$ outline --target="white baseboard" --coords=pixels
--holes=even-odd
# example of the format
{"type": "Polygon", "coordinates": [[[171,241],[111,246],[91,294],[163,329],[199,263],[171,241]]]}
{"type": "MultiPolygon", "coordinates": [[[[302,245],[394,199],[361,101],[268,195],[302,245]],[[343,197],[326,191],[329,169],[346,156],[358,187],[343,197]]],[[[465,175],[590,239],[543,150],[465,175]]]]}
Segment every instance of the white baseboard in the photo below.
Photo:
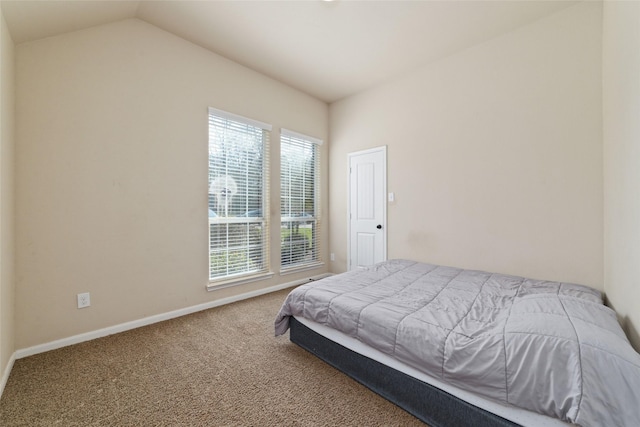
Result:
{"type": "MultiPolygon", "coordinates": [[[[284,289],[305,283],[311,280],[315,280],[332,275],[328,273],[307,278],[237,295],[181,309],[140,319],[85,333],[22,349],[16,351],[12,360],[19,359],[52,350],[118,333],[159,322],[182,316],[204,310],[250,298],[284,289]]],[[[7,379],[9,374],[6,373],[7,379]]]]}
{"type": "Polygon", "coordinates": [[[6,367],[0,380],[0,398],[1,398],[8,380],[15,361],[16,359],[16,352],[14,352],[10,358],[8,363],[6,367]]]}

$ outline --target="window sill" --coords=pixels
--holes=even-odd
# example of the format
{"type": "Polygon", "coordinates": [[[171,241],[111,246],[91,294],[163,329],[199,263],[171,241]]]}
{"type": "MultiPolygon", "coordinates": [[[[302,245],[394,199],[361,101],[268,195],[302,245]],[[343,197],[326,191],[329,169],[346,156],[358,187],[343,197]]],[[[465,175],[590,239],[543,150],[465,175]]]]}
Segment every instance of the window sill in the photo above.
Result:
{"type": "Polygon", "coordinates": [[[255,275],[244,277],[237,278],[224,281],[216,282],[209,282],[206,287],[207,291],[213,291],[235,286],[253,282],[272,278],[275,274],[272,272],[268,272],[266,273],[262,273],[255,275]]]}
{"type": "Polygon", "coordinates": [[[282,268],[280,271],[280,275],[282,276],[296,273],[314,269],[325,266],[325,262],[313,262],[315,263],[310,263],[298,266],[291,267],[287,268],[282,268]]]}

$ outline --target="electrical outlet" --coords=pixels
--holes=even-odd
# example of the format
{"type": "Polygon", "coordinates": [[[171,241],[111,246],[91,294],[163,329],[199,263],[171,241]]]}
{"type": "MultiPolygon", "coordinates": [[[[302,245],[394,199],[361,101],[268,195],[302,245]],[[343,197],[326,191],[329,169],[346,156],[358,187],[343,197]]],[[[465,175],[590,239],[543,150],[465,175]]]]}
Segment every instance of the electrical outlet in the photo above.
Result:
{"type": "Polygon", "coordinates": [[[330,254],[330,259],[331,261],[335,261],[335,254],[333,253],[330,254]]]}
{"type": "Polygon", "coordinates": [[[88,293],[83,293],[77,294],[77,306],[79,309],[88,307],[91,305],[90,300],[90,293],[86,292],[88,293]]]}

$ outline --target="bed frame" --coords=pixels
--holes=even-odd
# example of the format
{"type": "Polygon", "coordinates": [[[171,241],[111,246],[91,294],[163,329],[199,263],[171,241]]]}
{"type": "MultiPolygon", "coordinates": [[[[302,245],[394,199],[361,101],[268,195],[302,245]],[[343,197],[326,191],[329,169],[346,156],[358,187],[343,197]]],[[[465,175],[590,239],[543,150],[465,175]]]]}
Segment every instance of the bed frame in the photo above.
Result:
{"type": "Polygon", "coordinates": [[[301,347],[403,409],[433,427],[486,427],[519,426],[519,425],[466,402],[437,388],[344,347],[317,333],[291,317],[290,322],[290,340],[301,347]]]}

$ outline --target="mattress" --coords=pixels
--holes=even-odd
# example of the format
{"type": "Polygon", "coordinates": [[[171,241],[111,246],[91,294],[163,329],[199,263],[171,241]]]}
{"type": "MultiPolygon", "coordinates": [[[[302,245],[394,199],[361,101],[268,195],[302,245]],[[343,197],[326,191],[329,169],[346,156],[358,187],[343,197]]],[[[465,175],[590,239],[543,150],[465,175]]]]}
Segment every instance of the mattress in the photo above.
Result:
{"type": "MultiPolygon", "coordinates": [[[[365,344],[336,330],[303,317],[294,316],[296,320],[311,330],[340,345],[363,356],[380,363],[390,368],[403,373],[422,382],[433,386],[474,406],[482,409],[524,427],[569,427],[573,425],[550,417],[512,406],[490,400],[440,381],[365,344]]],[[[421,414],[413,414],[420,417],[421,414]]]]}
{"type": "Polygon", "coordinates": [[[598,291],[581,285],[535,280],[499,274],[419,263],[407,260],[393,260],[359,271],[353,271],[301,286],[289,294],[276,319],[276,335],[286,331],[289,316],[299,316],[335,330],[443,383],[507,406],[513,406],[584,426],[640,426],[640,410],[637,405],[640,386],[640,356],[631,348],[618,323],[614,312],[602,304],[602,296],[598,291]]]}

